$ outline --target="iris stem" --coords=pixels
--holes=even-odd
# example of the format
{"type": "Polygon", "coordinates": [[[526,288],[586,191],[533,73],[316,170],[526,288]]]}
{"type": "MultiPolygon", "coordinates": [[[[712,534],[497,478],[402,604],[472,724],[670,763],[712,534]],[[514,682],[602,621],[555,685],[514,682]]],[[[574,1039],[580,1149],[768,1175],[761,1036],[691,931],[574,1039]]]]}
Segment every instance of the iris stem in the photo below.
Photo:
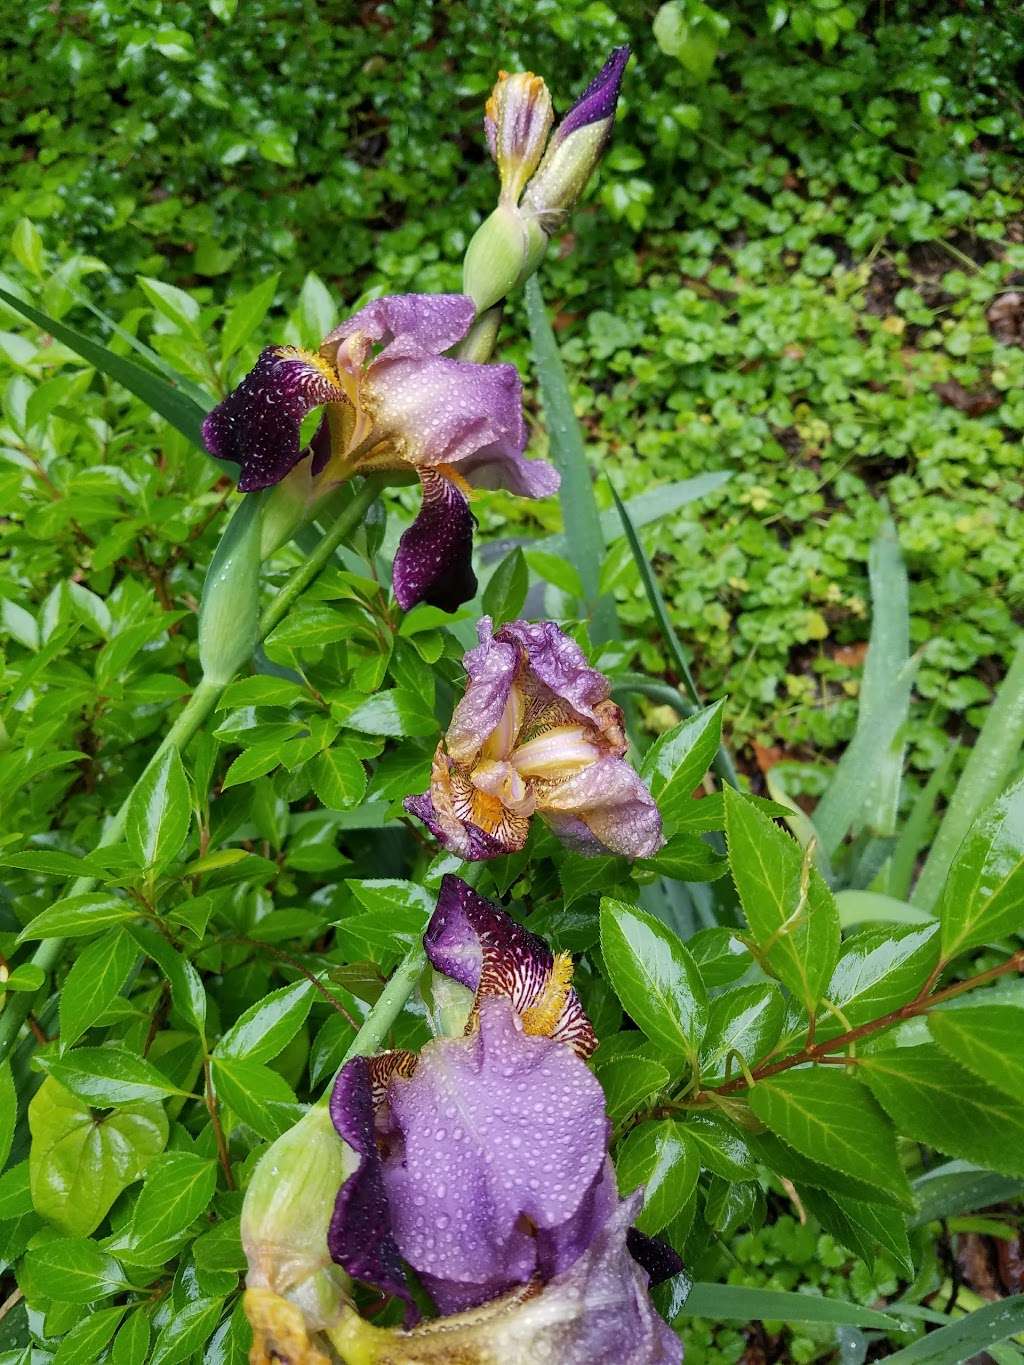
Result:
{"type": "MultiPolygon", "coordinates": [[[[259,639],[264,639],[279,623],[297,599],[327,564],[340,544],[363,520],[366,512],[379,494],[383,484],[372,476],[366,479],[314,550],[291,575],[264,612],[259,622],[259,639]]],[[[132,796],[146,774],[170,749],[183,750],[216,706],[231,679],[215,683],[202,678],[137,780],[128,796],[106,826],[97,842],[97,848],[109,847],[123,837],[132,796]]],[[[0,1019],[0,1061],[7,1057],[17,1038],[35,997],[33,992],[7,993],[0,1019]]],[[[49,938],[42,941],[30,960],[48,974],[58,965],[66,942],[63,938],[49,938]]],[[[67,895],[81,895],[90,892],[97,883],[94,877],[79,877],[71,883],[67,895]]],[[[370,1022],[372,1011],[356,1041],[370,1022]]]]}
{"type": "MultiPolygon", "coordinates": [[[[338,1072],[355,1057],[371,1055],[379,1050],[392,1026],[404,1008],[426,964],[426,955],[421,942],[417,941],[398,965],[377,1000],[368,1013],[345,1055],[338,1072]]],[[[318,1101],[319,1106],[328,1104],[337,1073],[318,1101]]]]}

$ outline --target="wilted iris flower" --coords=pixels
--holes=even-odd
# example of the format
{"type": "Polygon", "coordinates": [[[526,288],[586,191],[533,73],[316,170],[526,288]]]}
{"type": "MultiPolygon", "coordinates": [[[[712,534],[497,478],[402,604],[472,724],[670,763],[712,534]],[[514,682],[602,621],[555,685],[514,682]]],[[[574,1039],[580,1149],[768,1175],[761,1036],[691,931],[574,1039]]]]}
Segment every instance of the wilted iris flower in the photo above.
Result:
{"type": "Polygon", "coordinates": [[[526,437],[519,376],[514,366],[456,360],[445,354],[467,334],[477,310],[466,295],[409,294],[381,298],[367,305],[325,338],[317,354],[292,347],[266,347],[250,373],[206,418],[202,432],[209,453],[241,465],[239,488],[246,493],[278,484],[306,454],[299,435],[303,419],[321,405],[326,413],[311,446],[311,473],[321,491],[358,473],[380,470],[413,470],[422,482],[423,500],[419,515],[401,539],[393,570],[395,596],[404,610],[423,600],[451,611],[474,595],[476,583],[471,564],[473,518],[468,503],[469,485],[504,489],[536,499],[556,491],[559,476],[548,463],[523,458],[526,437]]]}
{"type": "Polygon", "coordinates": [[[510,622],[493,631],[491,619],[485,616],[478,624],[479,645],[464,656],[469,685],[434,756],[429,792],[405,799],[405,808],[423,821],[445,847],[466,860],[486,859],[523,848],[533,813],[540,814],[564,843],[585,854],[613,853],[633,858],[652,856],[663,843],[659,811],[646,787],[623,756],[627,748],[620,709],[609,699],[609,680],[588,665],[580,648],[553,623],[510,622]]]}
{"type": "MultiPolygon", "coordinates": [[[[683,1356],[679,1341],[655,1312],[648,1295],[649,1278],[630,1248],[649,1265],[650,1242],[629,1230],[641,1196],[620,1201],[607,1148],[610,1127],[600,1086],[583,1060],[595,1046],[594,1034],[570,983],[572,964],[452,876],[446,877],[424,941],[432,965],[474,992],[466,1036],[435,1039],[418,1054],[395,1052],[349,1061],[337,1079],[330,1110],[339,1133],[361,1158],[359,1167],[340,1188],[328,1238],[331,1255],[350,1275],[407,1301],[416,1319],[403,1265],[412,1266],[442,1316],[404,1330],[374,1328],[347,1307],[327,1334],[343,1359],[352,1363],[458,1361],[483,1365],[527,1365],[544,1360],[566,1365],[677,1365],[683,1356]]],[[[673,1252],[661,1248],[662,1276],[681,1268],[673,1252]]]]}

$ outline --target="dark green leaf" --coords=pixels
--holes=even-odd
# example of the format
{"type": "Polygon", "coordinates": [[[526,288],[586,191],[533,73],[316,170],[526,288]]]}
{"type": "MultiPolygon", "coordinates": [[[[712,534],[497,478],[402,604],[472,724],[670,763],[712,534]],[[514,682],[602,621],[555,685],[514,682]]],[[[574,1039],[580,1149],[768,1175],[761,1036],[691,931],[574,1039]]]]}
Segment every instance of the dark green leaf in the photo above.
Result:
{"type": "Polygon", "coordinates": [[[128,931],[139,948],[154,960],[168,981],[175,1007],[200,1035],[204,1035],[207,1003],[205,990],[199,973],[189,960],[183,956],[160,934],[144,925],[135,925],[128,931]]]}
{"type": "Polygon", "coordinates": [[[812,1187],[800,1189],[800,1196],[806,1207],[822,1226],[850,1250],[870,1264],[879,1249],[894,1260],[908,1280],[913,1279],[914,1270],[907,1231],[906,1215],[897,1210],[874,1203],[857,1201],[812,1187]]]}
{"type": "Polygon", "coordinates": [[[645,1189],[643,1206],[636,1218],[635,1225],[650,1236],[662,1230],[687,1202],[696,1185],[700,1164],[695,1147],[682,1124],[667,1119],[639,1124],[618,1147],[615,1163],[620,1194],[625,1195],[642,1185],[645,1189]]]}
{"type": "Polygon", "coordinates": [[[811,1011],[824,992],[838,957],[840,938],[838,915],[832,894],[815,867],[793,839],[735,791],[726,788],[725,801],[729,861],[751,933],[766,964],[811,1011]]]}
{"type": "Polygon", "coordinates": [[[1013,787],[975,821],[955,856],[938,909],[942,930],[942,957],[947,960],[971,947],[991,942],[1024,928],[1024,780],[1013,787]]]}
{"type": "Polygon", "coordinates": [[[618,1122],[630,1116],[643,1105],[651,1100],[669,1083],[670,1074],[666,1067],[655,1061],[637,1055],[616,1056],[601,1064],[595,1062],[595,1069],[605,1092],[608,1115],[612,1122],[618,1122]]]}
{"type": "Polygon", "coordinates": [[[379,692],[347,715],[345,725],[363,733],[393,737],[434,735],[438,728],[432,707],[424,697],[407,689],[396,688],[379,692]]]}
{"type": "Polygon", "coordinates": [[[686,1120],[685,1127],[688,1135],[698,1147],[701,1164],[723,1179],[742,1182],[754,1179],[756,1175],[756,1164],[745,1135],[723,1116],[712,1114],[695,1114],[686,1120]]]}
{"type": "Polygon", "coordinates": [[[724,986],[738,981],[750,968],[752,960],[749,950],[735,935],[731,929],[713,927],[700,931],[687,941],[687,946],[700,971],[703,980],[709,988],[724,986]]]}
{"type": "Polygon", "coordinates": [[[61,1049],[65,1050],[73,1045],[102,1015],[119,995],[137,958],[137,949],[129,934],[122,928],[113,928],[89,945],[75,960],[61,990],[59,1012],[61,1049]]]}
{"type": "Polygon", "coordinates": [[[920,1338],[908,1346],[887,1357],[891,1365],[954,1365],[978,1358],[990,1347],[1024,1331],[1024,1294],[986,1304],[964,1317],[920,1338]]]}
{"type": "Polygon", "coordinates": [[[208,1206],[216,1188],[217,1169],[215,1161],[185,1152],[172,1152],[155,1161],[136,1203],[130,1233],[130,1245],[133,1254],[143,1253],[186,1231],[208,1206]]]}
{"type": "Polygon", "coordinates": [[[519,617],[525,602],[529,586],[529,573],[525,557],[521,548],[516,547],[497,565],[482,595],[481,602],[484,612],[493,618],[495,626],[519,617]]]}
{"type": "Polygon", "coordinates": [[[267,1061],[277,1056],[290,1041],[305,1021],[313,1000],[313,988],[310,982],[302,980],[271,993],[245,1011],[224,1035],[216,1046],[215,1055],[220,1059],[230,1058],[255,1062],[267,1061]]]}
{"type": "Polygon", "coordinates": [[[694,1285],[682,1311],[683,1316],[746,1323],[752,1321],[808,1322],[856,1325],[890,1332],[901,1326],[896,1318],[863,1306],[817,1295],[748,1288],[744,1286],[698,1282],[694,1285]]]}
{"type": "Polygon", "coordinates": [[[708,1006],[706,990],[692,958],[678,937],[659,921],[639,908],[606,897],[602,899],[600,917],[602,954],[611,982],[625,1009],[648,1036],[674,1054],[695,1058],[706,1028],[708,1006]]]}
{"type": "Polygon", "coordinates": [[[261,1136],[272,1140],[286,1131],[301,1117],[302,1109],[297,1103],[293,1091],[279,1074],[257,1061],[214,1056],[213,1073],[218,1095],[238,1116],[261,1136]]]}
{"type": "Polygon", "coordinates": [[[366,772],[358,756],[350,749],[342,745],[336,745],[316,756],[311,762],[308,769],[314,790],[318,798],[327,809],[342,810],[358,805],[365,794],[367,783],[366,772]]]}
{"type": "Polygon", "coordinates": [[[779,989],[769,981],[724,991],[713,997],[710,1003],[707,1029],[701,1051],[700,1064],[702,1076],[705,1081],[724,1078],[728,1071],[740,1071],[734,1056],[730,1063],[730,1053],[737,1053],[750,1067],[766,1055],[781,1033],[785,1012],[785,1002],[779,989]]]}
{"type": "Polygon", "coordinates": [[[102,1355],[104,1349],[113,1337],[126,1311],[123,1305],[96,1311],[76,1324],[62,1339],[53,1359],[53,1365],[93,1365],[102,1355]]]}
{"type": "Polygon", "coordinates": [[[960,1064],[1015,1100],[1024,1102],[1024,1058],[1020,1049],[1024,1036],[1024,1008],[1007,1004],[986,1004],[980,1001],[954,1010],[933,1012],[928,1019],[929,1031],[941,1048],[960,1064]]]}
{"type": "Polygon", "coordinates": [[[900,1048],[864,1057],[858,1069],[881,1104],[905,1135],[946,1153],[1010,1175],[1024,1176],[1024,1108],[952,1061],[933,1044],[900,1048]]]}
{"type": "Polygon", "coordinates": [[[898,1157],[895,1133],[883,1112],[860,1082],[836,1068],[801,1068],[759,1081],[750,1091],[750,1108],[770,1129],[801,1154],[874,1186],[908,1208],[914,1207],[910,1189],[898,1157]]]}
{"type": "Polygon", "coordinates": [[[51,1054],[38,1054],[37,1064],[60,1083],[89,1104],[106,1107],[162,1098],[182,1092],[171,1084],[152,1064],[122,1048],[82,1047],[58,1057],[51,1054]]]}
{"type": "Polygon", "coordinates": [[[25,1291],[31,1295],[34,1291],[63,1303],[91,1305],[97,1299],[121,1292],[126,1286],[124,1275],[116,1259],[85,1238],[60,1238],[30,1249],[26,1255],[23,1270],[28,1282],[25,1291]]]}
{"type": "Polygon", "coordinates": [[[190,1358],[211,1336],[220,1318],[223,1302],[221,1298],[209,1299],[192,1299],[176,1310],[157,1334],[148,1365],[176,1365],[190,1358]]]}
{"type": "MultiPolygon", "coordinates": [[[[866,929],[851,936],[844,943],[827,991],[827,999],[840,1008],[850,1027],[854,1027],[893,1011],[915,996],[938,962],[938,925],[933,923],[922,928],[866,929]]],[[[823,1041],[843,1031],[846,1026],[832,1015],[823,1015],[819,1020],[818,1039],[823,1041]]]]}
{"type": "Polygon", "coordinates": [[[140,867],[161,869],[178,854],[188,833],[191,816],[191,804],[188,784],[178,752],[173,747],[149,767],[132,793],[128,807],[126,830],[128,845],[140,867]]]}
{"type": "Polygon", "coordinates": [[[704,777],[719,748],[723,705],[721,701],[685,719],[658,739],[645,755],[640,772],[656,800],[662,815],[666,833],[672,834],[677,818],[693,799],[694,790],[704,777]]]}

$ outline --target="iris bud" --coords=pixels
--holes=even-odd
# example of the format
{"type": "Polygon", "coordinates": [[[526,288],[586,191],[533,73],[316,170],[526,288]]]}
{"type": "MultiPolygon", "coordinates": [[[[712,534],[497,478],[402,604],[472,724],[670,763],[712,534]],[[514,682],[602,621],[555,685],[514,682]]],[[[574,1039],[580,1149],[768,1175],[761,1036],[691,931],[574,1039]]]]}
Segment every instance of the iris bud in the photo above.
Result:
{"type": "Polygon", "coordinates": [[[552,100],[543,79],[530,72],[510,73],[501,72],[485,108],[485,130],[491,153],[498,167],[502,185],[501,198],[503,203],[515,206],[542,156],[553,119],[552,100]]]}
{"type": "Polygon", "coordinates": [[[311,1109],[301,1120],[269,1147],[255,1168],[245,1196],[241,1221],[241,1238],[249,1265],[247,1286],[263,1318],[276,1317],[282,1323],[296,1317],[287,1305],[300,1311],[306,1329],[315,1334],[337,1319],[349,1278],[332,1262],[327,1243],[327,1234],[337,1192],[357,1164],[356,1155],[339,1140],[325,1106],[311,1109]]]}
{"type": "Polygon", "coordinates": [[[205,681],[217,685],[227,684],[255,649],[258,633],[259,605],[259,574],[265,495],[256,493],[243,498],[224,533],[210,563],[203,589],[198,626],[199,655],[205,681]]]}
{"type": "Polygon", "coordinates": [[[547,238],[537,222],[524,216],[513,206],[500,204],[474,234],[466,252],[463,270],[463,290],[476,304],[478,315],[500,301],[538,268],[546,250],[547,238]]]}

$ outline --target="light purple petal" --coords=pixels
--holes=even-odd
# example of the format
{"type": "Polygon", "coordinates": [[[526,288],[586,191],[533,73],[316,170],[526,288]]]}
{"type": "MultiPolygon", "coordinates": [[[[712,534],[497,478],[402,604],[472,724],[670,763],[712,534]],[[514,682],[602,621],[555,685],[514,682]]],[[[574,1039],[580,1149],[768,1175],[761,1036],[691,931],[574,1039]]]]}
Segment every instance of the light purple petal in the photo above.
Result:
{"type": "Polygon", "coordinates": [[[467,762],[476,756],[487,738],[501,721],[514,677],[520,664],[519,652],[514,643],[502,643],[494,641],[491,617],[484,615],[477,624],[478,646],[466,652],[463,661],[468,680],[465,693],[455,709],[445,739],[447,751],[458,762],[467,762]]]}
{"type": "Polygon", "coordinates": [[[627,44],[613,50],[602,69],[581,95],[559,124],[552,137],[552,143],[556,144],[564,140],[575,130],[602,120],[611,120],[614,116],[623,74],[630,55],[630,49],[627,44]]]}
{"type": "Polygon", "coordinates": [[[537,499],[545,498],[557,492],[561,482],[560,475],[554,467],[544,460],[525,458],[519,449],[506,443],[493,443],[478,450],[460,463],[459,470],[474,486],[487,489],[505,489],[517,495],[537,499]]]}
{"type": "Polygon", "coordinates": [[[661,816],[657,806],[643,782],[626,761],[616,757],[604,757],[571,777],[537,790],[538,810],[563,841],[585,853],[612,853],[631,858],[652,857],[663,844],[661,816]],[[587,835],[598,845],[593,847],[587,835]]]}
{"type": "Polygon", "coordinates": [[[242,382],[204,418],[202,431],[204,443],[210,454],[240,464],[239,490],[249,492],[279,483],[302,457],[300,428],[303,417],[320,405],[344,400],[343,390],[328,377],[321,361],[296,349],[284,347],[266,347],[242,382]]]}
{"type": "MultiPolygon", "coordinates": [[[[478,1031],[465,1039],[439,1039],[425,1046],[413,1079],[393,1082],[389,1090],[391,1118],[402,1140],[393,1143],[382,1168],[396,1242],[404,1258],[422,1275],[429,1276],[440,1311],[466,1306],[479,1286],[480,1302],[505,1288],[532,1280],[542,1261],[550,1261],[556,1274],[581,1256],[587,1243],[564,1234],[604,1173],[608,1128],[601,1088],[582,1060],[552,1039],[523,1035],[509,1001],[489,998],[481,1002],[478,1031]]],[[[589,1224],[579,1232],[594,1233],[589,1224]]]]}
{"type": "MultiPolygon", "coordinates": [[[[508,999],[520,1015],[540,1000],[554,965],[554,956],[544,940],[528,931],[497,905],[480,896],[462,880],[450,874],[443,878],[437,903],[424,935],[424,947],[434,968],[477,993],[480,999],[495,997],[508,999]]],[[[568,1046],[585,1058],[592,1053],[598,1041],[574,989],[570,988],[550,1037],[568,1046]]]]}
{"type": "Polygon", "coordinates": [[[500,628],[495,637],[499,642],[516,644],[523,652],[529,669],[555,696],[568,704],[580,719],[603,729],[604,718],[595,709],[609,697],[610,686],[605,676],[589,666],[580,647],[553,622],[545,621],[532,624],[521,620],[507,623],[500,628]]]}
{"type": "Polygon", "coordinates": [[[346,1064],[336,1080],[330,1103],[331,1118],[340,1136],[362,1157],[360,1164],[338,1192],[328,1234],[328,1247],[332,1257],[348,1274],[400,1298],[412,1307],[399,1252],[392,1231],[392,1220],[376,1138],[374,1069],[379,1070],[384,1058],[367,1059],[359,1056],[346,1064]]]}
{"type": "Polygon", "coordinates": [[[453,611],[476,594],[477,581],[472,568],[473,517],[464,494],[451,480],[433,471],[422,471],[423,501],[417,517],[401,538],[393,565],[393,585],[396,599],[404,612],[421,601],[448,611],[453,611]]]}
{"type": "Polygon", "coordinates": [[[385,297],[372,301],[335,329],[324,339],[322,350],[331,355],[337,343],[359,332],[370,341],[383,347],[376,359],[408,357],[439,356],[461,340],[475,319],[475,306],[468,296],[460,294],[411,294],[385,297]]]}

